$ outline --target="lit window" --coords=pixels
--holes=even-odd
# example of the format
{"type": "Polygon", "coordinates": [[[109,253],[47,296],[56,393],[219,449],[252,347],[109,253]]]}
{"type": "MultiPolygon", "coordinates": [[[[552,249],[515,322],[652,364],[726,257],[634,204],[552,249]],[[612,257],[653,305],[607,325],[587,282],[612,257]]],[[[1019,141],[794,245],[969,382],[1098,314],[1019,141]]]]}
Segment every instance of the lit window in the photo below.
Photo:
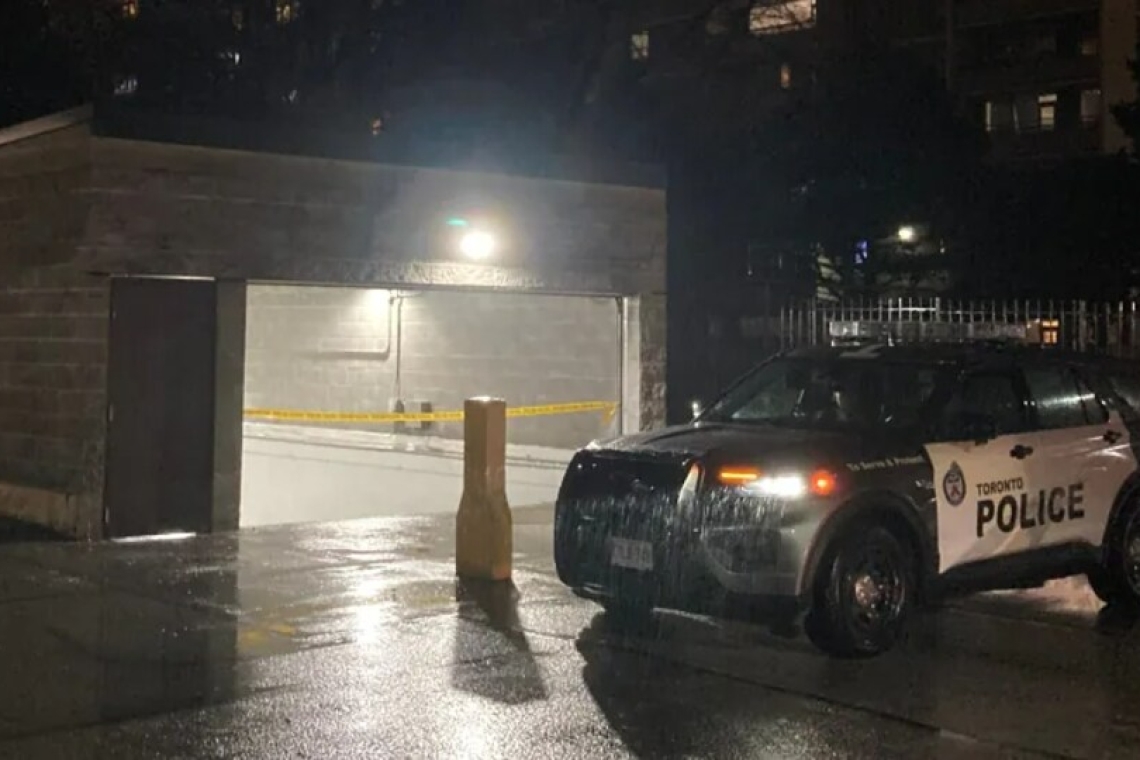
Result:
{"type": "Polygon", "coordinates": [[[219,57],[228,64],[233,67],[237,67],[241,65],[242,59],[242,55],[239,50],[232,49],[223,51],[219,55],[219,57]]]}
{"type": "Polygon", "coordinates": [[[816,0],[778,0],[774,2],[758,2],[752,5],[749,14],[749,32],[757,36],[780,33],[814,26],[816,17],[816,0]]]}
{"type": "Polygon", "coordinates": [[[1099,52],[1099,37],[1094,33],[1089,33],[1082,37],[1080,44],[1080,51],[1082,56],[1096,56],[1099,52]]]}
{"type": "Polygon", "coordinates": [[[139,14],[139,0],[123,0],[122,5],[122,13],[125,18],[136,18],[139,14]]]}
{"type": "Polygon", "coordinates": [[[245,12],[243,8],[233,8],[231,14],[231,23],[236,31],[243,31],[245,27],[245,12]]]}
{"type": "Polygon", "coordinates": [[[135,94],[138,88],[138,80],[136,76],[132,75],[128,75],[117,79],[115,83],[113,92],[115,97],[128,97],[135,94]]]}
{"type": "Polygon", "coordinates": [[[297,3],[293,0],[276,0],[275,11],[276,22],[282,25],[290,23],[296,18],[297,12],[297,3]]]}
{"type": "Polygon", "coordinates": [[[1100,121],[1102,106],[1102,94],[1100,89],[1090,89],[1081,91],[1080,107],[1082,124],[1094,124],[1100,121]]]}
{"type": "Polygon", "coordinates": [[[792,73],[790,64],[784,63],[780,65],[779,77],[780,87],[785,90],[790,89],[792,82],[792,73]]]}
{"type": "Polygon", "coordinates": [[[371,129],[371,134],[374,136],[379,136],[382,132],[384,128],[384,122],[382,118],[377,117],[372,120],[370,125],[371,129]]]}
{"type": "Polygon", "coordinates": [[[649,54],[649,31],[641,31],[631,35],[630,57],[636,61],[643,61],[648,60],[649,54]]]}
{"type": "Polygon", "coordinates": [[[1056,121],[1057,95],[1054,93],[1047,93],[1037,96],[1038,125],[1041,130],[1049,131],[1054,129],[1056,121]]]}

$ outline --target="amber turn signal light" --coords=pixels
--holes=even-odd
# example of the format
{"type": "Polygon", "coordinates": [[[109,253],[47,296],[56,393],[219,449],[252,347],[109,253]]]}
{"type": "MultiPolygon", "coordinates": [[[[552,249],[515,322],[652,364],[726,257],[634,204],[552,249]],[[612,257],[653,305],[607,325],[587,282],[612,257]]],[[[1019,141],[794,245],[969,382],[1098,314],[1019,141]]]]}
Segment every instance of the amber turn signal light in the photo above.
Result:
{"type": "Polygon", "coordinates": [[[718,473],[718,479],[722,484],[732,486],[740,486],[752,483],[760,479],[761,473],[758,469],[752,468],[729,467],[720,469],[718,473]]]}

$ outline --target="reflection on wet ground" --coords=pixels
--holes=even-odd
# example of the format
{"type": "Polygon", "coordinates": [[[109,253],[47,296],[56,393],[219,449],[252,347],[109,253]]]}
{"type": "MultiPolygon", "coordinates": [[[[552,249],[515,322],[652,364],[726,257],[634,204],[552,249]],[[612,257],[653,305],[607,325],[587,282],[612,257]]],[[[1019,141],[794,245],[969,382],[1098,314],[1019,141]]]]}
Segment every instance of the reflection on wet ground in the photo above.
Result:
{"type": "Polygon", "coordinates": [[[675,614],[664,614],[652,636],[625,639],[607,631],[594,605],[571,597],[551,574],[549,510],[519,511],[516,523],[516,576],[513,584],[456,584],[449,557],[453,523],[443,518],[392,519],[268,529],[177,541],[95,545],[23,544],[0,548],[0,757],[798,757],[1140,757],[1140,635],[1133,617],[1099,607],[1081,581],[1062,581],[1043,589],[973,598],[920,618],[904,647],[874,661],[844,662],[825,660],[800,639],[777,638],[760,626],[675,614]]]}

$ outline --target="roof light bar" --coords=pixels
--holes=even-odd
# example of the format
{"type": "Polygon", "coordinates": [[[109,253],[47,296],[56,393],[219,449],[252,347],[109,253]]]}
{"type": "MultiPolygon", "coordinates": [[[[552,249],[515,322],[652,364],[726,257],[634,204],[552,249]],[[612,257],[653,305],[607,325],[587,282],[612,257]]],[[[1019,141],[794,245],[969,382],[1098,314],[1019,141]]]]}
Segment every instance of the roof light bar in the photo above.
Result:
{"type": "Polygon", "coordinates": [[[853,320],[849,321],[835,321],[829,322],[829,334],[832,345],[838,346],[865,343],[893,344],[919,342],[949,342],[994,341],[1029,343],[1040,343],[1040,327],[1036,324],[1015,324],[991,322],[960,323],[905,321],[894,322],[853,320]]]}

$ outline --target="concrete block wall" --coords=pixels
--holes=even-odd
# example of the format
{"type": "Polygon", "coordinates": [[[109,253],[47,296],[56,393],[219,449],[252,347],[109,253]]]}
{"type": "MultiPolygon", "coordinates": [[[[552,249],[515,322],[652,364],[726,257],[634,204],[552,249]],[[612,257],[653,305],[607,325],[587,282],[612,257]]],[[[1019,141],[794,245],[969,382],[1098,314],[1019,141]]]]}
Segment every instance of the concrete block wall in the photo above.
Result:
{"type": "Polygon", "coordinates": [[[70,535],[95,538],[100,534],[106,394],[107,337],[109,324],[109,280],[93,277],[70,265],[84,232],[88,208],[86,189],[90,175],[90,137],[87,112],[80,109],[0,130],[0,515],[31,521],[70,535]]]}
{"type": "Polygon", "coordinates": [[[9,275],[24,268],[58,264],[70,260],[74,254],[74,247],[83,234],[88,206],[84,192],[90,173],[89,132],[84,124],[74,122],[79,116],[65,116],[0,130],[0,278],[7,279],[9,275]],[[49,130],[39,135],[38,130],[49,130]]]}
{"type": "Polygon", "coordinates": [[[603,293],[642,297],[641,344],[647,355],[638,383],[641,393],[640,422],[645,427],[664,422],[664,322],[653,303],[665,304],[665,192],[660,188],[532,178],[484,172],[413,168],[97,137],[92,140],[89,204],[81,261],[90,271],[160,275],[192,275],[262,282],[401,288],[443,287],[552,293],[603,293]],[[494,262],[470,263],[429,234],[450,214],[479,216],[482,210],[492,217],[508,244],[494,262]]]}
{"type": "MultiPolygon", "coordinates": [[[[513,407],[588,401],[618,402],[620,393],[618,312],[616,299],[467,291],[421,290],[416,291],[284,286],[252,286],[248,290],[246,386],[246,407],[356,412],[387,411],[392,400],[430,401],[437,410],[460,409],[465,398],[478,395],[501,396],[513,407]],[[396,385],[397,357],[401,366],[399,389],[396,385]],[[397,347],[397,314],[402,336],[397,347]]],[[[512,419],[508,431],[511,443],[572,448],[613,432],[617,423],[596,412],[570,415],[512,419]]],[[[461,424],[441,423],[432,433],[448,437],[461,437],[461,424]]]]}
{"type": "MultiPolygon", "coordinates": [[[[208,277],[222,280],[390,288],[468,288],[494,300],[498,292],[619,294],[637,299],[641,372],[624,396],[641,400],[636,423],[648,427],[662,423],[664,320],[657,318],[665,287],[665,197],[662,187],[642,184],[636,176],[592,180],[587,167],[560,180],[485,171],[433,169],[209,146],[219,133],[229,135],[236,125],[204,130],[202,142],[186,132],[175,145],[141,128],[119,131],[72,114],[0,131],[0,307],[4,317],[0,339],[0,514],[22,516],[79,536],[95,536],[101,529],[106,427],[106,337],[110,310],[108,281],[83,274],[208,277]],[[494,262],[472,263],[432,237],[432,230],[453,214],[490,218],[507,243],[494,262]]],[[[569,327],[556,335],[535,328],[535,314],[521,307],[507,319],[497,300],[485,322],[517,348],[509,361],[485,349],[441,363],[442,349],[420,354],[416,343],[447,328],[440,345],[466,329],[466,317],[442,320],[417,310],[431,300],[407,303],[408,340],[403,395],[452,406],[471,394],[495,392],[514,404],[619,398],[616,304],[558,318],[569,327]],[[594,320],[614,322],[610,346],[592,342],[594,320]],[[585,359],[613,352],[609,377],[585,359]]],[[[382,389],[366,405],[387,408],[391,378],[374,373],[380,359],[356,354],[334,360],[319,385],[382,389]]],[[[598,418],[576,417],[556,436],[544,419],[513,423],[512,439],[575,446],[602,432],[598,418]]],[[[280,366],[257,366],[256,348],[252,349],[251,385],[305,372],[297,356],[280,366]]],[[[314,352],[346,351],[345,332],[314,352]]],[[[221,463],[228,478],[236,469],[236,460],[221,463]]]]}
{"type": "Polygon", "coordinates": [[[0,286],[0,514],[30,519],[71,535],[97,536],[102,525],[98,505],[102,495],[104,438],[106,423],[106,371],[110,300],[109,281],[63,268],[42,268],[23,272],[0,286]]]}

